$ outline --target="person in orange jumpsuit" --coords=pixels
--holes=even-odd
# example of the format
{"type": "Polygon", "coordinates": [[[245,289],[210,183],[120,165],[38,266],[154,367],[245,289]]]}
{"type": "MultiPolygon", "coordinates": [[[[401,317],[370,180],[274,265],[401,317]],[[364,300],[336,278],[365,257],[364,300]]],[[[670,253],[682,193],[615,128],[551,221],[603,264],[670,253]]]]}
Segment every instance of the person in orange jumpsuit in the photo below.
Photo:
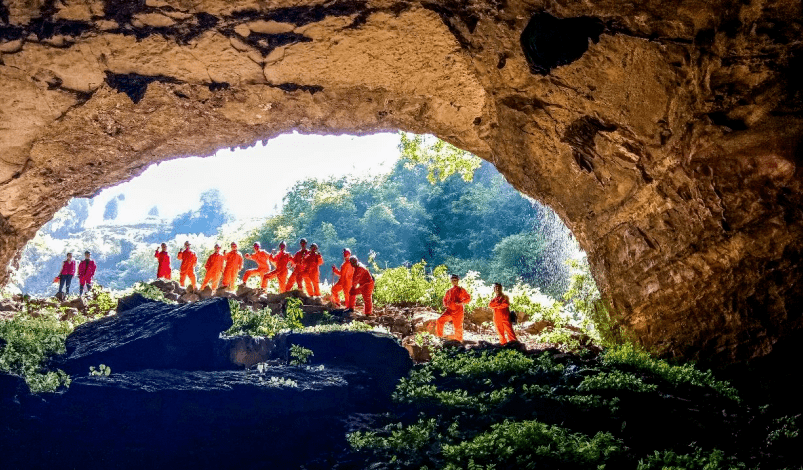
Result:
{"type": "Polygon", "coordinates": [[[215,244],[214,249],[214,253],[210,255],[205,264],[206,273],[201,287],[201,291],[210,283],[212,290],[217,290],[220,282],[225,261],[224,255],[220,254],[220,244],[215,244]]]}
{"type": "Polygon", "coordinates": [[[262,280],[261,286],[264,290],[267,284],[267,280],[263,278],[270,270],[269,258],[271,254],[261,249],[260,242],[255,242],[253,246],[254,248],[254,254],[244,254],[245,259],[249,259],[255,261],[258,266],[254,269],[250,269],[245,271],[242,282],[246,284],[249,278],[254,275],[258,275],[262,280]]]}
{"type": "Polygon", "coordinates": [[[155,257],[158,261],[157,278],[160,278],[170,280],[171,276],[170,260],[169,253],[167,253],[167,247],[166,243],[161,243],[161,252],[158,248],[155,253],[155,257]]]}
{"type": "Polygon", "coordinates": [[[197,255],[191,250],[189,241],[186,241],[184,245],[184,249],[179,251],[177,255],[177,259],[181,260],[180,273],[180,285],[183,287],[187,277],[189,277],[190,283],[192,287],[192,291],[195,291],[196,287],[196,282],[195,267],[197,264],[197,255]]]}
{"type": "Polygon", "coordinates": [[[454,328],[454,338],[459,341],[463,341],[463,329],[464,307],[471,299],[467,291],[458,285],[459,278],[455,273],[451,277],[452,287],[446,293],[443,300],[443,304],[446,309],[436,322],[436,335],[443,338],[444,327],[447,322],[452,321],[454,328]]]}
{"type": "Polygon", "coordinates": [[[517,341],[517,338],[513,330],[512,325],[510,320],[509,297],[503,293],[502,286],[499,282],[493,285],[495,296],[490,302],[488,306],[494,310],[494,323],[499,337],[500,343],[503,345],[511,341],[517,341]]]}
{"type": "Polygon", "coordinates": [[[285,251],[286,245],[283,241],[279,245],[279,252],[271,255],[271,261],[276,268],[265,274],[262,281],[263,289],[267,284],[268,280],[272,278],[276,278],[279,285],[279,294],[287,291],[288,264],[291,262],[291,255],[285,251]]]}
{"type": "Polygon", "coordinates": [[[318,247],[316,243],[311,243],[309,252],[308,252],[304,260],[304,280],[309,296],[320,297],[320,271],[319,267],[324,263],[323,259],[321,255],[318,251],[318,247]]]}
{"type": "Polygon", "coordinates": [[[353,268],[350,263],[351,252],[348,248],[344,248],[343,253],[344,260],[339,271],[334,264],[332,267],[333,274],[339,276],[338,282],[333,285],[331,290],[332,302],[336,307],[340,307],[339,293],[343,292],[345,305],[349,305],[350,296],[351,282],[353,274],[353,268]]]}
{"type": "Polygon", "coordinates": [[[301,249],[294,254],[291,261],[294,267],[293,272],[290,277],[287,284],[287,289],[292,289],[293,284],[297,284],[297,289],[303,292],[302,283],[304,281],[306,264],[305,259],[309,251],[306,247],[308,242],[303,237],[299,242],[301,249]]]}
{"type": "Polygon", "coordinates": [[[359,262],[356,256],[350,256],[349,262],[353,269],[351,287],[349,291],[349,301],[347,305],[347,310],[353,311],[357,295],[362,295],[364,304],[364,314],[369,317],[372,313],[372,295],[374,288],[374,279],[368,270],[367,267],[359,262]]]}
{"type": "Polygon", "coordinates": [[[243,264],[243,257],[237,250],[237,244],[233,242],[231,244],[231,250],[225,256],[226,265],[223,272],[222,287],[228,290],[233,290],[236,286],[239,272],[243,264]]]}

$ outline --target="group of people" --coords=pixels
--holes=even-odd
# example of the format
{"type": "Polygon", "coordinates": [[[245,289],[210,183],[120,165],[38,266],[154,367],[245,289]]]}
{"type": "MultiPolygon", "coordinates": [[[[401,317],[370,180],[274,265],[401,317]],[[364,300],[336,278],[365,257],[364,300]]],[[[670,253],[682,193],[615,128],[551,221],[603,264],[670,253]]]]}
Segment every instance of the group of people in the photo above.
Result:
{"type": "MultiPolygon", "coordinates": [[[[221,245],[215,244],[213,253],[207,258],[205,265],[206,273],[199,289],[203,290],[208,286],[214,291],[220,287],[229,291],[234,290],[239,282],[239,273],[243,267],[244,259],[252,260],[257,264],[256,268],[245,270],[241,282],[245,284],[251,277],[256,276],[261,279],[261,288],[266,289],[269,280],[276,279],[281,293],[291,290],[295,285],[300,290],[305,290],[310,297],[320,296],[320,267],[324,262],[317,245],[313,242],[307,249],[308,241],[302,238],[299,242],[300,249],[292,255],[286,251],[286,244],[282,242],[269,253],[262,249],[259,241],[253,244],[253,253],[240,254],[236,243],[232,241],[229,252],[225,250],[221,254],[221,245]]],[[[353,310],[357,295],[362,295],[365,306],[364,313],[369,316],[372,312],[372,295],[375,281],[368,270],[348,248],[343,249],[343,262],[339,270],[334,264],[331,271],[340,278],[332,287],[332,301],[334,305],[341,306],[339,296],[343,294],[346,308],[353,310]]],[[[188,279],[194,291],[196,287],[195,269],[199,261],[188,240],[175,256],[182,262],[179,269],[179,283],[183,287],[188,279]]],[[[171,279],[170,257],[166,244],[162,243],[155,253],[158,264],[157,269],[157,278],[171,279]]]]}
{"type": "MultiPolygon", "coordinates": [[[[61,271],[54,281],[59,283],[59,288],[57,296],[69,295],[71,283],[76,273],[76,263],[72,257],[72,253],[67,253],[66,258],[62,265],[61,271]]],[[[79,290],[79,295],[83,295],[85,287],[88,293],[91,288],[96,269],[96,265],[95,261],[91,259],[91,253],[85,250],[85,259],[78,263],[77,271],[78,271],[80,289],[79,290]]]]}
{"type": "MultiPolygon", "coordinates": [[[[236,243],[232,241],[230,251],[221,253],[221,246],[217,244],[205,264],[206,273],[201,284],[202,290],[208,286],[215,291],[220,286],[228,291],[236,288],[245,258],[257,263],[256,268],[245,270],[242,279],[243,285],[253,276],[261,277],[261,288],[266,289],[269,279],[277,279],[280,293],[291,290],[295,284],[299,290],[305,289],[309,296],[320,296],[319,266],[324,262],[317,245],[313,242],[307,249],[307,239],[299,240],[300,249],[291,256],[286,250],[286,244],[282,242],[269,253],[262,249],[259,241],[253,244],[253,253],[241,254],[236,243]]],[[[338,281],[331,288],[331,300],[334,306],[342,308],[339,295],[343,294],[346,310],[354,310],[357,295],[363,298],[365,315],[371,315],[373,308],[372,296],[375,282],[371,273],[348,248],[343,248],[343,261],[339,269],[335,265],[331,267],[333,274],[339,276],[338,281]]],[[[450,279],[453,286],[444,294],[443,303],[445,310],[436,322],[436,334],[443,338],[445,324],[451,322],[454,328],[454,340],[463,341],[464,306],[470,302],[471,296],[459,283],[459,277],[454,273],[450,279]]],[[[488,306],[494,310],[494,322],[501,345],[517,339],[512,327],[509,297],[503,293],[502,284],[494,283],[494,296],[488,306]]],[[[183,287],[188,279],[192,289],[196,288],[195,269],[199,261],[188,240],[176,255],[177,259],[181,261],[179,281],[183,287]]],[[[90,252],[86,250],[84,259],[77,266],[81,295],[90,289],[96,268],[90,252]]],[[[54,280],[59,282],[59,295],[65,289],[69,295],[70,284],[76,272],[76,265],[71,253],[67,253],[67,258],[63,263],[60,275],[54,280]]],[[[171,279],[171,263],[166,243],[162,243],[154,254],[158,262],[156,278],[171,279]]]]}
{"type": "MultiPolygon", "coordinates": [[[[459,276],[453,273],[450,278],[452,286],[445,294],[443,300],[445,311],[436,322],[436,335],[443,338],[445,324],[451,322],[454,329],[454,340],[463,341],[463,330],[464,306],[470,302],[471,296],[463,287],[459,286],[459,276]]],[[[500,342],[503,345],[511,341],[518,341],[513,329],[511,319],[510,302],[509,297],[505,295],[501,283],[494,283],[494,298],[490,301],[489,306],[494,312],[494,322],[500,342]]]]}

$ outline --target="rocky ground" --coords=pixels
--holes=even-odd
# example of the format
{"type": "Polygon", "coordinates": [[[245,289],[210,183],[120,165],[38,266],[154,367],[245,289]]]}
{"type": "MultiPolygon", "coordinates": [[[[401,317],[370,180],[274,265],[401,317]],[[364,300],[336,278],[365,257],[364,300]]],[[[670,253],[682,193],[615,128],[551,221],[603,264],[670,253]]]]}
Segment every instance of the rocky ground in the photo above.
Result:
{"type": "MultiPolygon", "coordinates": [[[[362,299],[358,299],[355,312],[348,312],[332,304],[328,294],[321,297],[310,297],[297,290],[281,294],[268,293],[263,290],[240,285],[236,291],[228,291],[222,288],[215,291],[208,287],[200,291],[182,288],[176,281],[155,280],[145,286],[153,297],[163,297],[167,301],[183,304],[196,302],[215,297],[235,300],[245,308],[256,310],[270,309],[273,314],[284,316],[288,297],[302,300],[301,308],[306,316],[302,321],[305,326],[313,326],[320,322],[325,312],[333,313],[334,317],[329,319],[339,323],[362,322],[372,327],[385,330],[397,338],[416,362],[424,362],[430,359],[430,348],[442,345],[444,341],[453,340],[453,328],[450,323],[445,326],[446,337],[442,339],[435,337],[435,322],[442,312],[423,306],[408,306],[386,305],[374,308],[374,314],[370,317],[363,315],[362,299]]],[[[104,312],[89,312],[90,307],[100,298],[109,295],[97,290],[83,297],[57,298],[32,298],[27,300],[32,312],[42,308],[56,309],[62,312],[61,318],[67,320],[80,313],[111,314],[117,309],[117,301],[104,312]]],[[[493,323],[493,311],[488,308],[480,308],[466,313],[464,321],[464,345],[469,348],[499,343],[493,323]]],[[[523,349],[537,350],[561,346],[560,344],[539,342],[540,333],[554,330],[554,323],[546,320],[529,319],[514,325],[514,330],[523,349]]],[[[598,352],[602,350],[580,329],[567,324],[568,339],[583,348],[598,352]]],[[[0,318],[12,316],[16,312],[25,311],[25,302],[21,295],[12,298],[0,300],[0,318]]],[[[128,302],[127,297],[118,302],[128,302]]]]}
{"type": "Polygon", "coordinates": [[[621,468],[650,469],[800,468],[800,415],[793,409],[745,398],[741,391],[689,365],[672,365],[632,351],[617,355],[603,352],[576,333],[583,346],[576,354],[533,342],[534,333],[551,325],[530,321],[515,327],[522,340],[503,347],[496,345],[486,311],[466,315],[464,343],[429,335],[438,312],[420,306],[384,306],[371,317],[335,309],[324,299],[310,298],[297,291],[277,295],[243,287],[232,293],[187,293],[174,282],[156,281],[114,302],[108,293],[98,289],[82,299],[2,299],[0,310],[5,317],[55,310],[66,320],[78,313],[96,318],[77,327],[66,340],[66,352],[50,359],[48,367],[67,371],[73,379],[68,390],[32,395],[21,378],[0,372],[0,451],[6,468],[169,468],[190,466],[201,468],[405,469],[410,468],[524,468],[535,463],[549,469],[621,468]],[[284,331],[270,337],[220,335],[233,326],[230,304],[225,298],[238,300],[242,309],[269,310],[277,316],[286,316],[290,299],[300,298],[304,324],[329,326],[359,321],[386,331],[284,331]],[[294,347],[313,351],[308,364],[294,364],[294,347]],[[110,375],[88,373],[101,364],[110,368],[110,375]],[[143,296],[169,298],[169,304],[143,296]]]}

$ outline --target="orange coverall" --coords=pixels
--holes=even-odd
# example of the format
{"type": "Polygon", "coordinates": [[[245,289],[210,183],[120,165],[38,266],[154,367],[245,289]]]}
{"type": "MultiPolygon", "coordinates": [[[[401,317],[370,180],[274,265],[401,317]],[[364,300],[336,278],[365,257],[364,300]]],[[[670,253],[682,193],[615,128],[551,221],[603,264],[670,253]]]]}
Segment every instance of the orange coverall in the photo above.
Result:
{"type": "Polygon", "coordinates": [[[306,256],[310,251],[305,249],[297,251],[293,256],[292,261],[294,266],[294,270],[289,279],[287,285],[288,290],[293,288],[293,284],[297,284],[297,289],[303,292],[302,281],[308,284],[307,292],[312,291],[310,280],[307,277],[305,280],[305,274],[306,265],[305,260],[306,256]]]}
{"type": "Polygon", "coordinates": [[[156,250],[155,257],[158,261],[157,278],[161,278],[170,280],[171,278],[170,258],[168,253],[165,251],[156,250]]]}
{"type": "Polygon", "coordinates": [[[226,262],[223,274],[222,285],[224,288],[231,289],[235,287],[240,269],[242,268],[243,262],[243,257],[239,252],[232,250],[227,253],[225,257],[226,262]]]}
{"type": "Polygon", "coordinates": [[[443,303],[446,310],[436,322],[436,335],[442,337],[445,324],[450,321],[453,323],[455,333],[454,336],[456,340],[463,341],[463,329],[464,305],[470,301],[471,297],[465,289],[459,286],[454,286],[447,291],[443,299],[443,303]]]}
{"type": "Polygon", "coordinates": [[[332,287],[331,293],[332,297],[332,301],[334,305],[338,306],[340,305],[339,294],[342,291],[344,295],[344,301],[347,306],[350,301],[350,292],[353,273],[353,268],[347,258],[341,266],[340,270],[333,268],[334,274],[340,276],[337,282],[332,287]]]}
{"type": "Polygon", "coordinates": [[[182,260],[180,268],[180,283],[183,288],[186,279],[188,276],[194,291],[196,286],[195,267],[197,263],[197,255],[189,249],[185,249],[177,254],[177,259],[182,260]]]}
{"type": "Polygon", "coordinates": [[[279,285],[279,293],[287,292],[288,263],[291,263],[291,255],[282,249],[274,256],[270,257],[271,262],[276,266],[275,269],[265,274],[262,282],[263,288],[266,287],[268,280],[272,278],[276,278],[279,285]]]}
{"type": "Polygon", "coordinates": [[[304,280],[309,296],[320,296],[320,273],[319,266],[323,264],[323,259],[320,253],[316,251],[309,251],[304,260],[305,267],[304,268],[304,280]]]}
{"type": "Polygon", "coordinates": [[[260,278],[263,278],[262,283],[262,288],[266,287],[267,281],[264,277],[270,270],[269,260],[270,254],[262,249],[255,251],[253,255],[246,254],[245,258],[255,261],[257,264],[257,268],[246,270],[243,277],[243,284],[245,284],[252,275],[259,275],[260,278]]]}
{"type": "Polygon", "coordinates": [[[503,295],[502,296],[498,296],[491,300],[488,306],[494,310],[494,323],[499,337],[500,343],[503,345],[510,341],[517,341],[517,338],[513,330],[510,320],[509,298],[503,295]]]}
{"type": "Polygon", "coordinates": [[[347,308],[353,310],[356,300],[356,295],[362,295],[364,303],[364,314],[368,316],[372,314],[372,295],[374,288],[374,279],[366,267],[359,263],[354,269],[352,277],[352,286],[349,292],[350,296],[347,308]]]}
{"type": "Polygon", "coordinates": [[[211,284],[211,288],[215,290],[218,288],[223,270],[225,258],[221,253],[212,253],[209,257],[205,264],[206,273],[201,287],[201,291],[205,288],[207,284],[211,284]]]}

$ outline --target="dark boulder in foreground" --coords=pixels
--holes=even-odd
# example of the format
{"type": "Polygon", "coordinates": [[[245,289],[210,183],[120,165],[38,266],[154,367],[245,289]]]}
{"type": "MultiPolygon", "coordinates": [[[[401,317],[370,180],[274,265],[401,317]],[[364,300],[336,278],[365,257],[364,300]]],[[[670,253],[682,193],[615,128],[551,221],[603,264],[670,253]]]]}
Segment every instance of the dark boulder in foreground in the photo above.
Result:
{"type": "Polygon", "coordinates": [[[360,332],[345,332],[279,335],[271,339],[243,337],[223,338],[219,334],[232,325],[227,299],[216,299],[178,306],[151,301],[78,328],[67,338],[67,352],[52,363],[71,373],[73,381],[67,391],[31,396],[20,377],[0,374],[0,468],[116,468],[123,469],[166,468],[218,469],[223,468],[297,468],[310,460],[339,452],[347,446],[345,437],[348,421],[357,414],[389,411],[391,393],[399,379],[408,373],[413,362],[391,336],[360,332]],[[284,364],[294,343],[314,352],[309,365],[290,366],[284,364]],[[89,376],[89,367],[103,363],[111,367],[110,376],[89,376]],[[256,370],[243,368],[264,361],[256,370]]]}
{"type": "Polygon", "coordinates": [[[156,301],[146,297],[139,293],[134,293],[129,295],[119,298],[116,310],[118,314],[128,310],[130,310],[144,304],[156,302],[156,301]]]}
{"type": "Polygon", "coordinates": [[[113,316],[79,326],[66,340],[66,354],[54,361],[56,365],[72,375],[87,375],[90,366],[97,366],[102,363],[110,367],[113,372],[120,372],[152,369],[212,370],[215,344],[220,334],[232,326],[228,301],[224,299],[215,299],[181,306],[157,302],[146,303],[113,316]]]}
{"type": "Polygon", "coordinates": [[[238,371],[197,372],[174,370],[148,370],[115,374],[105,377],[78,377],[66,393],[44,396],[45,400],[31,403],[35,416],[11,423],[0,447],[3,451],[4,468],[231,468],[256,464],[276,468],[297,468],[306,458],[343,441],[344,433],[337,417],[349,408],[348,385],[338,371],[314,368],[279,366],[262,373],[238,371]]]}
{"type": "Polygon", "coordinates": [[[375,382],[375,387],[388,396],[392,393],[399,379],[407,375],[413,365],[413,361],[405,349],[400,346],[392,336],[386,334],[370,332],[330,332],[326,333],[305,333],[289,334],[286,339],[288,351],[292,345],[298,345],[313,351],[313,355],[310,359],[310,364],[322,364],[329,367],[354,368],[364,372],[375,382]]]}

